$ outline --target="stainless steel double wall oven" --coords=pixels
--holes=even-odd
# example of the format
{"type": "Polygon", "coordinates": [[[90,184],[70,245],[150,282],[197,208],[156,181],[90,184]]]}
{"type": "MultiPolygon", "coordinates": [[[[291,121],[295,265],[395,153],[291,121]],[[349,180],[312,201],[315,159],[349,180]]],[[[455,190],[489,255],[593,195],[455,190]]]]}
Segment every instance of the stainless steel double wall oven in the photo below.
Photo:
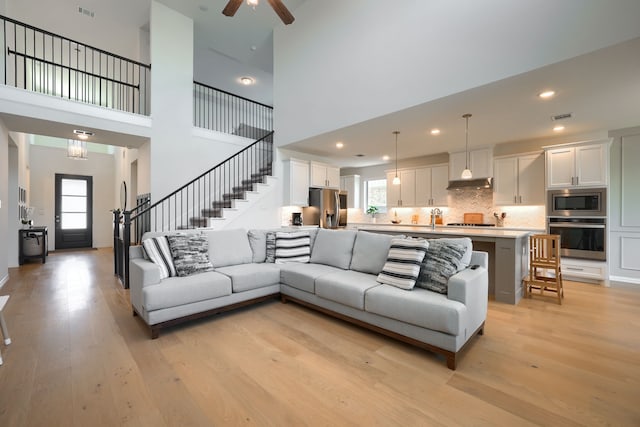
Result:
{"type": "Polygon", "coordinates": [[[559,234],[561,238],[561,255],[569,257],[596,260],[606,260],[607,230],[607,197],[606,188],[582,188],[578,189],[549,190],[547,194],[547,226],[550,234],[559,234]]]}

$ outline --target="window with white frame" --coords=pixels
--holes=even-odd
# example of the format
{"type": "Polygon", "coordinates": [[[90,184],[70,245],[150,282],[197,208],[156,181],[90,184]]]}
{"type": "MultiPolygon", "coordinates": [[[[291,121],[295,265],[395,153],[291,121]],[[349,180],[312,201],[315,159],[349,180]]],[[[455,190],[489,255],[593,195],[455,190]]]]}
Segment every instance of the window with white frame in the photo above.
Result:
{"type": "Polygon", "coordinates": [[[387,182],[386,179],[377,179],[373,180],[366,180],[366,190],[365,213],[369,206],[373,206],[377,207],[379,212],[383,213],[386,212],[387,201],[386,198],[386,186],[387,182]]]}

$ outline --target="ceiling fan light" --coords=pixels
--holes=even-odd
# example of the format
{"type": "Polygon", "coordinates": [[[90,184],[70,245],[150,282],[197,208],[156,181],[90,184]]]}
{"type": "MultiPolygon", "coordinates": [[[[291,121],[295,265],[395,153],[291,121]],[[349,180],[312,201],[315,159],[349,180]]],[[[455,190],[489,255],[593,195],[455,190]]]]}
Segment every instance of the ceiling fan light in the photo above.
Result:
{"type": "Polygon", "coordinates": [[[468,169],[464,169],[461,175],[461,179],[470,179],[472,178],[472,174],[471,170],[467,168],[468,169]]]}

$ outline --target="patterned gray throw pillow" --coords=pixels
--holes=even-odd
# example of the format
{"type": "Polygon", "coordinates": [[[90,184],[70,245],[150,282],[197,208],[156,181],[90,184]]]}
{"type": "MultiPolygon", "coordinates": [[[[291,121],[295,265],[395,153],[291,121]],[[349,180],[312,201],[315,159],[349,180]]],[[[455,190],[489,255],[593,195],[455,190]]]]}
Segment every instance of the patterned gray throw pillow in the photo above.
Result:
{"type": "Polygon", "coordinates": [[[266,252],[265,263],[275,263],[276,245],[276,232],[266,232],[266,252]]]}
{"type": "Polygon", "coordinates": [[[422,263],[420,274],[416,282],[416,286],[432,291],[443,294],[447,294],[448,290],[448,281],[451,276],[457,273],[466,249],[463,245],[455,243],[435,239],[430,241],[429,247],[422,263]]]}
{"type": "Polygon", "coordinates": [[[210,261],[208,252],[209,248],[207,236],[199,234],[187,235],[181,234],[167,236],[175,268],[178,276],[182,277],[194,274],[213,270],[213,266],[210,261]]]}

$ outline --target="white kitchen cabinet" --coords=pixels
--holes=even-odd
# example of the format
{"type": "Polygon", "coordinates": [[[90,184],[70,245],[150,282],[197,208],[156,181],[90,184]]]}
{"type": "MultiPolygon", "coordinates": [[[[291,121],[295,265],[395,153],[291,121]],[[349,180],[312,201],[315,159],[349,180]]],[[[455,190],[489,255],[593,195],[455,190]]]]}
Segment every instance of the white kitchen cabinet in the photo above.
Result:
{"type": "Polygon", "coordinates": [[[309,162],[295,159],[289,159],[283,162],[284,168],[284,195],[283,200],[285,205],[292,206],[308,206],[309,184],[309,162]]]}
{"type": "Polygon", "coordinates": [[[515,156],[496,159],[494,165],[494,203],[497,205],[545,205],[544,168],[544,157],[540,154],[530,154],[532,155],[515,156]]]}
{"type": "Polygon", "coordinates": [[[314,162],[310,162],[310,173],[309,178],[311,187],[315,187],[340,188],[340,169],[323,163],[314,162]]]}
{"type": "Polygon", "coordinates": [[[360,208],[360,175],[349,175],[347,176],[340,176],[340,191],[347,191],[347,208],[360,208]]]}
{"type": "Polygon", "coordinates": [[[554,147],[548,147],[546,151],[547,188],[596,187],[607,186],[608,182],[609,152],[609,141],[580,145],[569,145],[554,147]]]}
{"type": "Polygon", "coordinates": [[[448,165],[435,166],[415,169],[415,206],[447,206],[448,204],[448,165]]]}
{"type": "MultiPolygon", "coordinates": [[[[469,150],[469,167],[472,173],[472,179],[493,177],[493,150],[490,148],[483,148],[485,149],[469,150]]],[[[466,166],[466,152],[449,153],[449,180],[457,180],[461,179],[461,175],[466,166]]]]}
{"type": "Polygon", "coordinates": [[[387,172],[387,207],[411,207],[416,206],[416,198],[415,194],[416,188],[416,172],[414,168],[409,170],[399,170],[398,173],[401,183],[398,185],[394,185],[393,181],[396,172],[394,171],[387,172]]]}

